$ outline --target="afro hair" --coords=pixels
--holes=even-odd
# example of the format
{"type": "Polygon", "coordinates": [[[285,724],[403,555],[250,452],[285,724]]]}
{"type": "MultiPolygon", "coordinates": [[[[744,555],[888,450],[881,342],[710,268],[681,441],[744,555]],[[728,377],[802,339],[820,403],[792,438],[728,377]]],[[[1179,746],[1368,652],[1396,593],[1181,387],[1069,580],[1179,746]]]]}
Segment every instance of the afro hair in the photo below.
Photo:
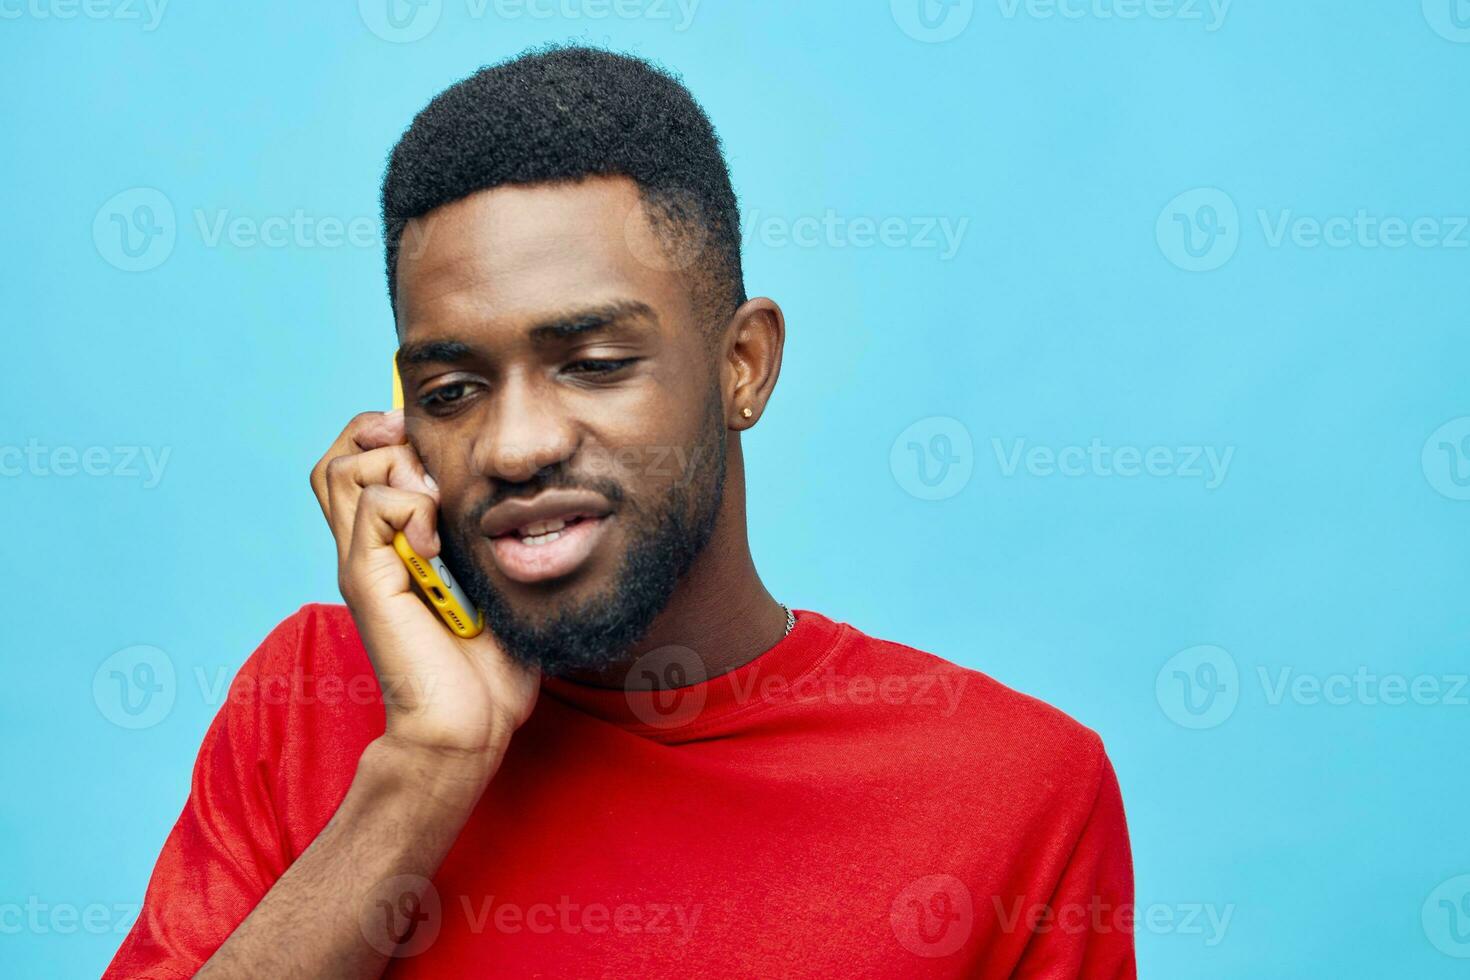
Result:
{"type": "Polygon", "coordinates": [[[396,303],[396,261],[407,222],[478,191],[504,185],[575,181],[594,176],[624,176],[634,181],[667,250],[683,248],[687,259],[673,267],[689,269],[700,315],[720,325],[745,299],[741,265],[739,212],[720,142],[707,115],[678,78],[640,58],[583,46],[555,46],[533,50],[481,70],[444,90],[419,112],[392,151],[381,189],[389,298],[396,303]]]}

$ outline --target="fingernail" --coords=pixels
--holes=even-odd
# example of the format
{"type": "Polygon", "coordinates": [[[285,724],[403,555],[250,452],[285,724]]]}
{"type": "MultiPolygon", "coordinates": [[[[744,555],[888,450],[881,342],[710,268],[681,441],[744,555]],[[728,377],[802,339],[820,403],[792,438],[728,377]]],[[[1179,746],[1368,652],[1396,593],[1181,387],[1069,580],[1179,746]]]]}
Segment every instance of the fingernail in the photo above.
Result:
{"type": "Polygon", "coordinates": [[[439,489],[438,485],[434,478],[425,472],[424,477],[425,483],[431,491],[437,493],[439,489]]]}
{"type": "Polygon", "coordinates": [[[402,419],[405,411],[401,409],[394,409],[384,413],[385,420],[396,421],[402,419]]]}

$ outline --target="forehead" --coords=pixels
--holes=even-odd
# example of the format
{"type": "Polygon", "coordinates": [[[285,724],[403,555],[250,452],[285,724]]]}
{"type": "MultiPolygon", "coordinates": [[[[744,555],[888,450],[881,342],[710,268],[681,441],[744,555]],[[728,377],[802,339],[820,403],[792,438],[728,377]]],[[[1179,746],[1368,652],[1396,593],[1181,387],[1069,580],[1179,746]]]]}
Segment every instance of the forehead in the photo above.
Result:
{"type": "Polygon", "coordinates": [[[636,300],[651,307],[665,326],[682,327],[692,316],[686,277],[659,261],[661,246],[633,180],[621,177],[599,177],[565,183],[505,186],[478,192],[443,206],[410,223],[401,237],[396,273],[397,318],[400,335],[525,322],[555,310],[636,300]]]}

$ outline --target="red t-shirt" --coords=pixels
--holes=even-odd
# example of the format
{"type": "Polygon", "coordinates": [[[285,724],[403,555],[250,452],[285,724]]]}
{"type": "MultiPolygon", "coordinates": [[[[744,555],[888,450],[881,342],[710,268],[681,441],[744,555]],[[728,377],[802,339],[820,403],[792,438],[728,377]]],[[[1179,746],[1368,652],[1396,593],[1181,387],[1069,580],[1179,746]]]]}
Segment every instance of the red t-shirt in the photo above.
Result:
{"type": "MultiPolygon", "coordinates": [[[[550,680],[418,909],[401,910],[404,945],[386,973],[394,977],[1134,977],[1131,852],[1116,778],[1098,736],[1058,711],[975,672],[803,610],[787,638],[739,670],[674,691],[626,693],[550,680]]],[[[187,803],[157,862],[140,916],[105,976],[186,978],[207,960],[325,825],[348,790],[361,752],[384,729],[382,695],[350,614],[344,606],[312,604],[282,622],[245,664],[202,743],[187,803]]]]}

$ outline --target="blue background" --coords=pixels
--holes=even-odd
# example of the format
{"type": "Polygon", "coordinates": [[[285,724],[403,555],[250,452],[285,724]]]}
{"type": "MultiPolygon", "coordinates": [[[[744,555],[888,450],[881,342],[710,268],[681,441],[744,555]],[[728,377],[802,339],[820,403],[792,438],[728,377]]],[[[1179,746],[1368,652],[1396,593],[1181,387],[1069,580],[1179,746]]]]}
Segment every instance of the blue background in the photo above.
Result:
{"type": "Polygon", "coordinates": [[[1342,705],[1272,694],[1278,678],[1367,672],[1441,679],[1443,696],[1467,669],[1470,503],[1460,482],[1470,470],[1467,297],[1470,130],[1464,123],[1470,50],[1445,1],[1233,3],[1219,22],[1204,4],[1122,18],[1111,0],[1071,0],[1070,15],[992,0],[951,9],[947,41],[925,40],[909,0],[788,4],[703,0],[683,31],[679,14],[595,18],[577,4],[547,20],[456,0],[422,9],[434,29],[414,42],[374,34],[372,3],[169,4],[152,30],[144,7],[98,7],[94,18],[50,0],[4,5],[0,36],[10,87],[0,106],[6,378],[0,393],[0,447],[105,447],[94,477],[11,460],[0,486],[8,528],[0,590],[5,684],[0,692],[0,974],[95,976],[112,956],[185,795],[193,755],[231,674],[273,625],[304,602],[335,600],[334,552],[305,478],[351,413],[384,404],[393,337],[374,225],[380,172],[393,140],[430,95],[478,66],[547,40],[581,39],[652,57],[680,71],[721,130],[748,223],[747,286],[784,304],[790,331],[781,387],[747,445],[753,549],[775,595],[971,666],[1059,706],[1104,736],[1131,816],[1139,909],[1165,908],[1174,926],[1138,929],[1139,968],[1148,977],[1463,976],[1470,949],[1431,892],[1464,895],[1469,864],[1466,694],[1392,706],[1356,692],[1342,705]],[[1005,461],[1012,448],[1089,446],[1206,447],[1234,453],[1218,487],[1186,472],[1128,477],[1095,465],[1071,476],[1005,461]],[[1364,231],[1338,247],[1271,239],[1277,221],[1358,215],[1437,219],[1443,243],[1384,247],[1364,231]],[[156,647],[176,678],[154,720],[135,730],[108,694],[109,656],[138,644],[156,647]],[[216,220],[298,215],[372,224],[372,242],[332,246],[307,234],[280,247],[207,241],[216,220]],[[135,216],[138,188],[156,188],[173,208],[173,240],[129,272],[111,221],[135,216]],[[778,228],[826,215],[898,221],[887,245],[841,230],[795,245],[778,228]],[[128,475],[123,446],[170,452],[160,480],[128,475]],[[932,221],[966,223],[957,253],[923,244],[932,221]],[[1214,691],[1185,689],[1173,669],[1197,680],[1202,643],[1219,680],[1214,691]],[[1181,921],[1195,905],[1231,917],[1224,931],[1181,921]],[[1183,226],[1216,269],[1188,272],[1183,226]],[[98,903],[93,929],[53,915],[98,903]]]}

